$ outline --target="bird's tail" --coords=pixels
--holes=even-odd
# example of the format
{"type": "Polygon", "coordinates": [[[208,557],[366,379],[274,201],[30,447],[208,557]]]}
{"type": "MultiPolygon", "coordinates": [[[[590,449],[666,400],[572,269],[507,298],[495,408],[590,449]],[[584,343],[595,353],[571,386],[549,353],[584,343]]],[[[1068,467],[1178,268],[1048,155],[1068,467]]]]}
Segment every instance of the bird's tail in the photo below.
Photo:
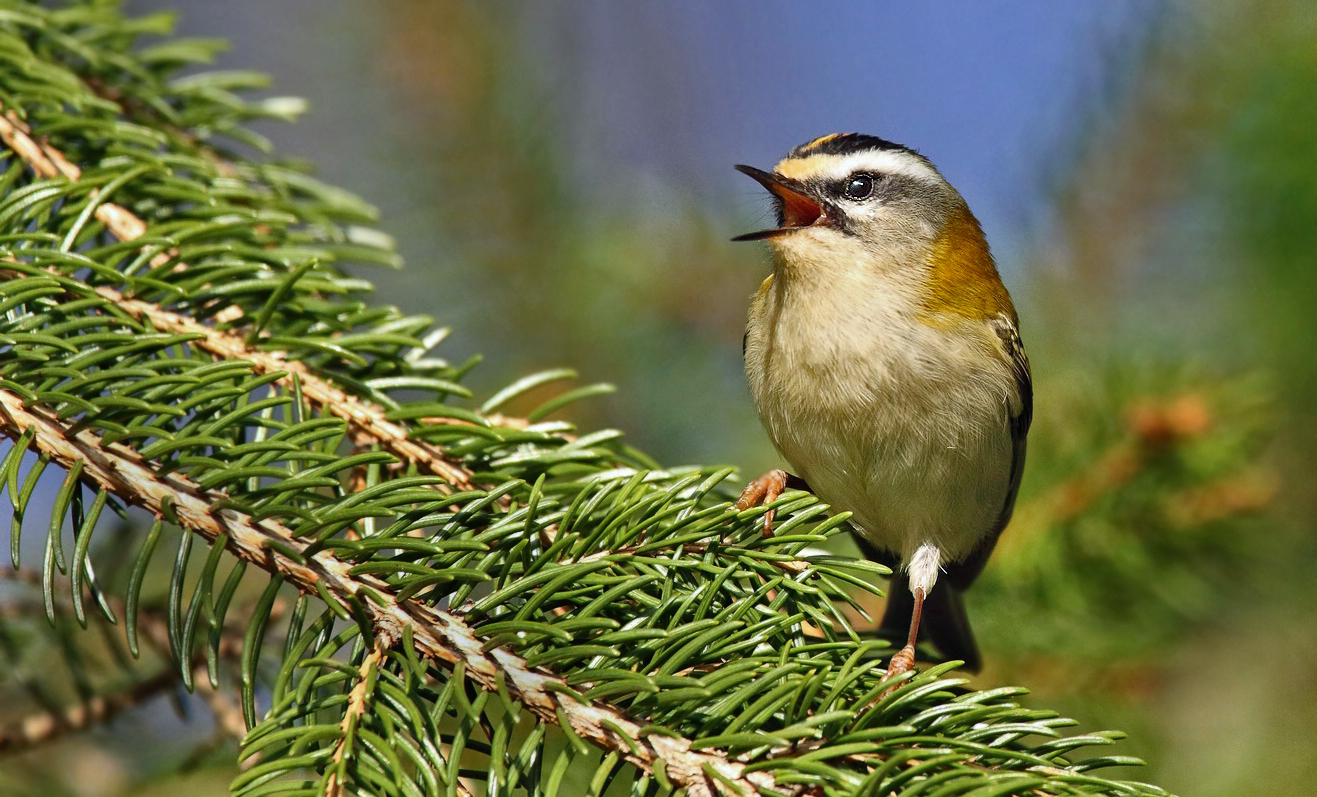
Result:
{"type": "MultiPolygon", "coordinates": [[[[946,580],[939,580],[925,599],[920,629],[920,638],[929,640],[945,658],[965,661],[964,669],[974,672],[980,671],[982,662],[965,610],[962,593],[946,580]]],[[[879,636],[905,641],[908,633],[914,601],[906,575],[899,571],[894,573],[889,587],[887,604],[879,630],[879,636]]]]}

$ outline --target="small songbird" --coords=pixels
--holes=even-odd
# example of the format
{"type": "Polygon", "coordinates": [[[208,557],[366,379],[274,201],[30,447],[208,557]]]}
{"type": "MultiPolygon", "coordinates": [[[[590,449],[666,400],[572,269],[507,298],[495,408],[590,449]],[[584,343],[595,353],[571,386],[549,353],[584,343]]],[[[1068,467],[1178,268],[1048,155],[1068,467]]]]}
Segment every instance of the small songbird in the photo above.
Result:
{"type": "MultiPolygon", "coordinates": [[[[998,275],[981,228],[962,197],[924,156],[909,148],[866,134],[833,134],[796,146],[771,172],[737,165],[773,195],[778,226],[733,239],[770,241],[774,268],[753,299],[744,344],[745,369],[758,413],[774,445],[800,480],[834,511],[848,511],[864,555],[895,568],[881,633],[906,636],[907,644],[889,663],[889,676],[912,669],[922,616],[926,635],[942,653],[977,671],[981,660],[964,611],[962,594],[981,572],[1010,517],[1021,477],[1032,410],[1031,374],[1012,301],[998,275]]],[[[737,504],[742,508],[773,501],[794,479],[777,469],[751,483],[737,504]]]]}

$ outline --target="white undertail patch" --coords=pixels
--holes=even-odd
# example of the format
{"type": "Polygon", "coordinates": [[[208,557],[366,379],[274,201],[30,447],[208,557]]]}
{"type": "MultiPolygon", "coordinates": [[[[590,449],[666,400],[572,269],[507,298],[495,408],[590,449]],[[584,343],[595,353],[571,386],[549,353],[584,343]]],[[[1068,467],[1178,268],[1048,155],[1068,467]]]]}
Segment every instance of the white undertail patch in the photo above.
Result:
{"type": "Polygon", "coordinates": [[[918,589],[922,589],[925,595],[930,594],[940,572],[941,551],[938,547],[930,543],[923,543],[908,560],[907,571],[908,581],[912,594],[918,589]]]}

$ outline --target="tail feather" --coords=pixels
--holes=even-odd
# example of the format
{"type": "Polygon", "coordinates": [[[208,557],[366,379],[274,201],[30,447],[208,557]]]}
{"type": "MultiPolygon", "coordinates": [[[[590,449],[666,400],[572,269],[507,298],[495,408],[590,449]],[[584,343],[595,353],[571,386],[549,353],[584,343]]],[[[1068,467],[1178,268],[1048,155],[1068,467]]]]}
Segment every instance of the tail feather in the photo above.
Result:
{"type": "MultiPolygon", "coordinates": [[[[974,672],[981,670],[982,660],[965,610],[962,592],[945,580],[939,580],[925,599],[919,637],[930,641],[946,659],[958,659],[965,662],[964,669],[974,672]]],[[[905,574],[899,571],[893,575],[889,586],[888,599],[879,631],[882,636],[903,640],[908,633],[914,600],[905,574]]]]}

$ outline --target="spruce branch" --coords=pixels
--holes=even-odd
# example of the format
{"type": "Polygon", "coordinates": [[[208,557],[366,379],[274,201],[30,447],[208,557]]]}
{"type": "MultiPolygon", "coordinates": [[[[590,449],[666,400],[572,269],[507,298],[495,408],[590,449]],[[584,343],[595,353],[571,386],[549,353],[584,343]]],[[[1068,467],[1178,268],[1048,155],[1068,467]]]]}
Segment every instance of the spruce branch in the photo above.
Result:
{"type": "Polygon", "coordinates": [[[484,640],[458,616],[411,600],[399,601],[385,582],[368,576],[352,575],[350,566],[323,549],[317,551],[274,520],[254,521],[228,508],[214,508],[226,502],[226,495],[207,491],[180,475],[159,476],[132,450],[119,444],[104,445],[87,429],[70,436],[64,424],[38,408],[26,408],[18,395],[0,388],[0,408],[4,432],[16,440],[31,432],[33,447],[68,468],[82,462],[82,477],[155,515],[169,518],[211,542],[222,540],[233,555],[282,576],[301,591],[357,604],[370,615],[374,629],[392,644],[408,629],[422,655],[453,665],[461,664],[469,677],[490,691],[504,690],[543,721],[554,725],[565,720],[571,731],[649,772],[661,767],[668,779],[697,797],[716,794],[720,783],[750,796],[776,787],[771,774],[746,771],[745,765],[716,750],[695,750],[690,739],[647,733],[644,725],[605,703],[577,700],[567,683],[500,648],[484,651],[484,640]]]}
{"type": "Polygon", "coordinates": [[[111,288],[101,286],[96,288],[96,294],[161,331],[195,336],[194,345],[223,360],[239,360],[249,362],[257,374],[280,374],[275,381],[290,390],[297,388],[306,402],[346,421],[352,437],[359,446],[376,444],[402,461],[414,463],[445,480],[432,486],[442,492],[452,492],[454,488],[467,489],[473,486],[471,472],[449,459],[438,446],[411,438],[405,427],[388,420],[385,408],[351,395],[314,374],[300,362],[289,360],[282,352],[253,349],[238,335],[207,326],[148,302],[127,298],[111,288]]]}
{"type": "Polygon", "coordinates": [[[345,790],[344,766],[351,749],[350,745],[358,722],[369,709],[373,682],[377,676],[377,671],[384,658],[384,641],[377,639],[359,667],[357,682],[349,693],[347,707],[340,723],[341,737],[331,753],[328,767],[329,771],[324,790],[326,797],[343,797],[345,790]]]}
{"type": "MultiPolygon", "coordinates": [[[[72,182],[79,181],[82,170],[65,158],[61,152],[33,138],[27,125],[13,112],[0,103],[0,138],[41,177],[49,179],[62,177],[72,182]]],[[[146,232],[146,223],[125,208],[112,202],[95,202],[94,215],[121,241],[135,240],[146,232]]],[[[93,191],[93,197],[98,196],[99,191],[93,191]]]]}
{"type": "MultiPolygon", "coordinates": [[[[136,317],[147,321],[157,330],[196,336],[196,345],[221,359],[240,359],[251,363],[257,372],[282,374],[277,381],[291,389],[295,381],[307,400],[346,420],[359,444],[377,443],[404,462],[415,462],[448,482],[434,486],[439,490],[466,489],[472,486],[469,472],[449,460],[437,446],[410,438],[405,428],[388,420],[386,409],[350,395],[311,373],[302,363],[288,360],[282,352],[254,349],[240,336],[208,326],[148,302],[129,298],[106,286],[98,286],[95,291],[105,299],[136,317]]],[[[0,138],[37,174],[46,178],[62,177],[72,182],[80,180],[82,171],[54,147],[36,140],[19,118],[0,103],[0,138]]],[[[96,202],[94,214],[119,241],[126,242],[137,240],[145,234],[148,225],[129,210],[111,202],[96,202]]],[[[170,262],[177,253],[159,252],[150,261],[157,266],[170,262]]],[[[187,264],[179,262],[174,265],[175,270],[187,270],[187,264]]],[[[230,314],[225,320],[237,320],[230,314]]]]}
{"type": "MultiPolygon", "coordinates": [[[[111,692],[93,695],[66,707],[40,711],[0,729],[0,755],[20,752],[110,722],[122,712],[172,691],[192,690],[208,706],[220,734],[241,743],[248,730],[240,708],[222,688],[211,683],[218,675],[213,666],[237,663],[242,651],[245,628],[233,623],[225,627],[216,644],[212,662],[207,651],[192,652],[186,665],[190,672],[189,678],[180,666],[166,666],[163,670],[145,677],[134,676],[132,682],[111,692]]],[[[142,607],[136,612],[136,628],[157,655],[168,664],[172,652],[168,615],[159,607],[142,607]]],[[[0,580],[29,589],[42,589],[42,577],[28,570],[0,569],[0,580]]],[[[8,622],[31,617],[32,612],[23,610],[21,591],[6,602],[0,617],[8,622]]],[[[287,614],[286,601],[276,601],[269,609],[269,620],[274,623],[287,614]]],[[[128,611],[122,602],[112,597],[104,597],[114,617],[124,617],[128,611]]],[[[62,592],[58,596],[61,614],[73,614],[73,597],[62,592]]],[[[249,766],[260,758],[255,756],[244,764],[249,766]]]]}
{"type": "MultiPolygon", "coordinates": [[[[9,755],[29,750],[108,723],[122,713],[182,688],[182,680],[175,668],[169,668],[149,678],[132,684],[123,690],[94,696],[57,710],[41,711],[0,728],[0,755],[9,755]]],[[[240,741],[245,737],[247,730],[240,711],[231,698],[209,684],[205,676],[206,670],[203,664],[195,670],[193,676],[196,691],[209,708],[219,730],[232,739],[240,741]]],[[[252,761],[243,762],[250,767],[252,761]]]]}
{"type": "MultiPolygon", "coordinates": [[[[1019,506],[1009,534],[1002,537],[1001,550],[1007,552],[1035,545],[1038,536],[1092,512],[1096,504],[1118,493],[1130,483],[1154,468],[1167,454],[1207,437],[1219,420],[1203,396],[1197,393],[1186,393],[1166,400],[1140,399],[1126,411],[1123,433],[1075,475],[1051,487],[1046,493],[1019,506]]],[[[1220,517],[1257,511],[1276,498],[1276,480],[1264,472],[1249,472],[1197,485],[1174,494],[1174,512],[1184,526],[1202,525],[1220,517]]]]}

